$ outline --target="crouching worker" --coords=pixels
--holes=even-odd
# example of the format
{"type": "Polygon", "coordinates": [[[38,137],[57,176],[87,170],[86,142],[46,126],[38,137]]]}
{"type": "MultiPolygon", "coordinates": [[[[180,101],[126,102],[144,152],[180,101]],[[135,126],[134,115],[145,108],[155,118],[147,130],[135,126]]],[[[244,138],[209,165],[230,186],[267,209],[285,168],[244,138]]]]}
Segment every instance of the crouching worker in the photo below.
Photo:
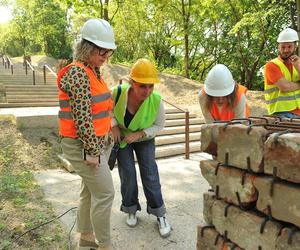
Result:
{"type": "Polygon", "coordinates": [[[215,121],[227,121],[236,118],[245,118],[249,117],[249,109],[247,104],[246,97],[247,88],[243,86],[236,83],[235,82],[230,71],[225,65],[221,64],[217,64],[210,70],[204,82],[204,88],[201,89],[199,93],[199,101],[202,112],[206,123],[211,123],[215,121]]]}
{"type": "Polygon", "coordinates": [[[81,32],[81,39],[76,45],[74,53],[74,62],[66,66],[58,73],[59,99],[60,109],[59,114],[60,134],[62,138],[61,144],[64,155],[71,163],[76,172],[82,179],[79,205],[77,213],[77,229],[80,234],[79,250],[92,249],[106,250],[111,249],[110,238],[110,217],[114,194],[113,184],[111,174],[107,162],[107,158],[110,152],[112,142],[111,125],[113,102],[109,88],[100,76],[100,66],[106,62],[116,48],[113,29],[108,22],[102,19],[90,19],[83,26],[81,32]]]}
{"type": "MultiPolygon", "coordinates": [[[[153,90],[155,84],[159,83],[157,72],[154,64],[146,59],[139,59],[133,66],[131,70],[129,84],[125,83],[121,85],[121,92],[114,109],[113,131],[114,141],[120,143],[120,147],[117,160],[119,173],[121,184],[121,192],[122,198],[121,211],[127,213],[127,218],[126,222],[128,226],[132,227],[136,226],[138,219],[135,213],[141,209],[138,197],[138,189],[134,155],[135,152],[140,172],[144,192],[147,202],[147,212],[157,217],[159,232],[162,237],[166,237],[170,234],[171,228],[166,218],[166,208],[162,197],[161,188],[158,170],[155,158],[155,143],[154,138],[157,133],[163,129],[165,121],[165,114],[163,102],[160,95],[153,90]]],[[[118,87],[113,88],[113,94],[115,101],[118,91],[118,87]]]]}

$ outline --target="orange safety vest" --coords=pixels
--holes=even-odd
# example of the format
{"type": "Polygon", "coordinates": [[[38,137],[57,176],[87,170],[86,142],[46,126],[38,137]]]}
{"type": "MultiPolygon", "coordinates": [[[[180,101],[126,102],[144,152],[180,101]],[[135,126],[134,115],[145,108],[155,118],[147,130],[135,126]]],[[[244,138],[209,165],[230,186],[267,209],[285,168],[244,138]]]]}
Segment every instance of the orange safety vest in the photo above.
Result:
{"type": "Polygon", "coordinates": [[[108,133],[111,128],[111,117],[113,106],[113,102],[110,90],[106,84],[102,79],[98,80],[91,68],[85,66],[79,62],[73,62],[65,67],[58,73],[57,80],[59,91],[59,103],[60,109],[58,117],[59,119],[59,131],[60,135],[66,137],[77,138],[77,130],[72,115],[71,107],[69,101],[69,97],[67,93],[60,89],[60,81],[62,77],[68,69],[72,66],[78,66],[83,68],[89,77],[91,93],[91,106],[92,120],[94,127],[95,134],[98,136],[102,136],[108,133]]]}
{"type": "MultiPolygon", "coordinates": [[[[229,107],[227,102],[225,102],[221,108],[221,112],[220,114],[219,109],[216,103],[214,101],[213,103],[210,112],[214,120],[219,121],[228,121],[232,119],[236,118],[234,112],[234,108],[236,107],[240,100],[242,94],[246,94],[247,90],[248,90],[245,86],[238,84],[238,88],[236,94],[236,100],[232,109],[229,107]]],[[[249,108],[247,102],[246,103],[245,109],[246,113],[246,117],[249,117],[250,115],[249,108]]],[[[204,88],[202,90],[202,95],[205,95],[204,88]]]]}

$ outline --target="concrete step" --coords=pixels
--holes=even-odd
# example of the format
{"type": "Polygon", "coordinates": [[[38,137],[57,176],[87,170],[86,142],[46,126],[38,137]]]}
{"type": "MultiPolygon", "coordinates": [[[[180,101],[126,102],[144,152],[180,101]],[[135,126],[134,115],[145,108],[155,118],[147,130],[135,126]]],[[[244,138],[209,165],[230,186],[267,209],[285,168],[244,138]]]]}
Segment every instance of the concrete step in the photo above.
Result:
{"type": "MultiPolygon", "coordinates": [[[[161,131],[156,135],[169,135],[176,134],[185,133],[185,126],[177,126],[175,127],[166,127],[161,131]]],[[[189,132],[197,132],[201,131],[201,126],[203,125],[198,124],[196,125],[190,125],[189,128],[189,132]]]]}
{"type": "Polygon", "coordinates": [[[10,103],[24,103],[22,104],[31,103],[43,103],[54,102],[58,103],[57,98],[53,97],[54,98],[41,98],[32,100],[31,98],[25,99],[7,99],[7,102],[10,103]]]}
{"type": "MultiPolygon", "coordinates": [[[[185,119],[176,119],[172,120],[166,120],[165,124],[165,128],[166,127],[176,126],[185,125],[185,119]]],[[[203,124],[204,122],[204,120],[199,118],[191,118],[189,119],[189,123],[190,125],[199,124],[203,124]]]]}
{"type": "Polygon", "coordinates": [[[27,86],[21,85],[6,85],[5,83],[5,89],[6,91],[21,90],[28,90],[32,91],[39,90],[54,90],[58,91],[58,90],[57,86],[51,85],[25,85],[27,86]]]}
{"type": "MultiPolygon", "coordinates": [[[[160,146],[156,148],[156,152],[155,154],[156,158],[170,157],[171,156],[184,154],[185,152],[185,144],[183,143],[178,143],[180,144],[175,144],[160,146]]],[[[199,152],[200,150],[201,145],[200,141],[196,141],[194,142],[190,142],[190,153],[195,152],[199,152]]]]}
{"type": "Polygon", "coordinates": [[[6,90],[6,95],[20,95],[41,94],[46,92],[47,93],[53,94],[58,93],[58,89],[56,88],[42,88],[30,89],[32,88],[27,89],[26,87],[23,89],[10,89],[6,90]]]}
{"type": "Polygon", "coordinates": [[[56,99],[56,102],[58,98],[57,93],[52,94],[47,92],[46,93],[44,92],[38,94],[34,92],[27,95],[24,95],[24,93],[20,94],[6,94],[6,99],[9,100],[29,100],[27,99],[34,100],[32,99],[37,100],[43,98],[51,99],[54,98],[56,99]]]}
{"type": "MultiPolygon", "coordinates": [[[[28,72],[27,75],[25,71],[23,72],[21,72],[17,74],[16,73],[15,71],[12,75],[11,72],[7,72],[3,74],[1,74],[0,78],[3,79],[1,78],[5,79],[8,78],[8,79],[12,78],[16,78],[17,79],[21,78],[25,76],[26,77],[32,77],[33,75],[33,73],[32,72],[28,72]]],[[[39,78],[43,78],[44,77],[43,73],[35,72],[35,77],[39,78]]],[[[51,79],[52,78],[54,79],[57,78],[52,75],[46,75],[47,78],[51,79]]]]}
{"type": "MultiPolygon", "coordinates": [[[[171,114],[166,114],[166,119],[170,120],[175,119],[185,119],[185,113],[169,113],[171,114]]],[[[196,118],[196,114],[189,114],[189,117],[192,118],[196,118]]]]}
{"type": "MultiPolygon", "coordinates": [[[[31,77],[33,76],[33,72],[32,71],[28,71],[26,75],[25,69],[24,71],[20,72],[18,72],[14,71],[12,75],[11,72],[11,71],[0,72],[1,73],[0,77],[3,78],[1,77],[5,78],[9,77],[20,78],[22,76],[31,76],[31,77]]],[[[42,77],[44,76],[43,72],[35,71],[35,73],[34,73],[36,77],[42,77]]],[[[51,74],[47,74],[46,72],[46,77],[52,78],[56,78],[57,77],[51,74]]]]}
{"type": "Polygon", "coordinates": [[[171,107],[167,107],[166,109],[165,107],[165,113],[168,114],[173,114],[177,113],[184,114],[182,111],[176,108],[171,107]]]}
{"type": "MultiPolygon", "coordinates": [[[[30,85],[34,86],[32,78],[26,79],[27,78],[23,78],[21,79],[12,79],[4,80],[0,79],[0,82],[6,85],[30,85]]],[[[46,84],[45,83],[43,79],[36,79],[35,81],[35,85],[53,85],[57,85],[56,79],[52,81],[46,80],[46,84]]]]}
{"type": "Polygon", "coordinates": [[[0,103],[0,108],[11,108],[28,107],[57,107],[58,105],[58,101],[54,101],[52,102],[48,102],[32,103],[0,103]]]}
{"type": "MultiPolygon", "coordinates": [[[[178,143],[185,142],[185,134],[177,134],[173,135],[165,135],[157,136],[155,139],[155,144],[156,146],[173,144],[178,143]]],[[[189,134],[189,141],[200,141],[201,136],[201,132],[194,132],[189,134]]]]}

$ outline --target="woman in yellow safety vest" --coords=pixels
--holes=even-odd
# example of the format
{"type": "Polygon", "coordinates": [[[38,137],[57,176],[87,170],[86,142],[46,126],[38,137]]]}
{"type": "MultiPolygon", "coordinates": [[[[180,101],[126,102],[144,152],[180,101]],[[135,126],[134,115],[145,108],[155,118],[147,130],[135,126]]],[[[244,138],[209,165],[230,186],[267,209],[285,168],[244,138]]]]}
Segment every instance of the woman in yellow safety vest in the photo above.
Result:
{"type": "Polygon", "coordinates": [[[113,106],[113,102],[109,88],[100,76],[100,66],[106,62],[116,48],[113,29],[108,22],[102,19],[90,19],[83,26],[81,30],[81,40],[76,44],[74,54],[74,61],[65,67],[58,73],[59,101],[60,108],[59,115],[60,134],[62,138],[61,144],[64,155],[71,163],[76,172],[82,179],[79,205],[77,213],[77,228],[80,233],[79,249],[97,249],[106,250],[111,249],[110,238],[110,216],[112,204],[114,196],[114,191],[112,179],[107,162],[107,156],[109,153],[113,139],[110,132],[111,128],[111,117],[113,106]]]}
{"type": "Polygon", "coordinates": [[[155,84],[159,83],[156,69],[153,63],[146,59],[139,59],[133,66],[131,70],[129,83],[122,84],[120,88],[116,87],[112,90],[115,102],[113,125],[112,129],[115,142],[119,142],[120,146],[117,157],[119,174],[121,182],[121,188],[122,200],[121,211],[128,214],[126,222],[128,226],[132,227],[136,226],[138,220],[136,214],[141,208],[138,198],[138,189],[135,165],[134,152],[135,152],[138,163],[144,191],[147,201],[147,212],[156,216],[157,218],[159,232],[162,237],[166,237],[170,234],[171,228],[166,218],[166,208],[162,196],[158,170],[155,158],[155,145],[154,138],[157,132],[163,129],[165,121],[165,115],[163,102],[159,94],[153,90],[155,84]],[[119,90],[119,97],[116,98],[119,90]]]}
{"type": "Polygon", "coordinates": [[[204,84],[204,88],[201,89],[199,93],[199,101],[203,116],[204,116],[206,123],[211,123],[215,121],[228,121],[235,118],[245,118],[249,117],[249,109],[247,103],[246,96],[247,88],[243,86],[236,83],[235,82],[230,71],[225,65],[221,64],[217,64],[210,70],[205,80],[204,84]]]}

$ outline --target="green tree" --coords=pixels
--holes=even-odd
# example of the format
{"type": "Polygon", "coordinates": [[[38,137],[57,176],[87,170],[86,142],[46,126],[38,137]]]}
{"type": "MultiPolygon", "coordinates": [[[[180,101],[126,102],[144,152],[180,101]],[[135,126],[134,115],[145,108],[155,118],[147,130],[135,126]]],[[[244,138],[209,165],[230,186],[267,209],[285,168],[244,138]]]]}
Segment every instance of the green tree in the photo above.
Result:
{"type": "Polygon", "coordinates": [[[71,54],[70,39],[68,33],[69,26],[68,13],[68,6],[57,0],[38,1],[30,0],[15,0],[13,7],[13,18],[6,30],[6,34],[1,34],[5,42],[1,42],[1,47],[3,51],[13,56],[16,56],[41,53],[58,58],[69,58],[71,54]]]}

